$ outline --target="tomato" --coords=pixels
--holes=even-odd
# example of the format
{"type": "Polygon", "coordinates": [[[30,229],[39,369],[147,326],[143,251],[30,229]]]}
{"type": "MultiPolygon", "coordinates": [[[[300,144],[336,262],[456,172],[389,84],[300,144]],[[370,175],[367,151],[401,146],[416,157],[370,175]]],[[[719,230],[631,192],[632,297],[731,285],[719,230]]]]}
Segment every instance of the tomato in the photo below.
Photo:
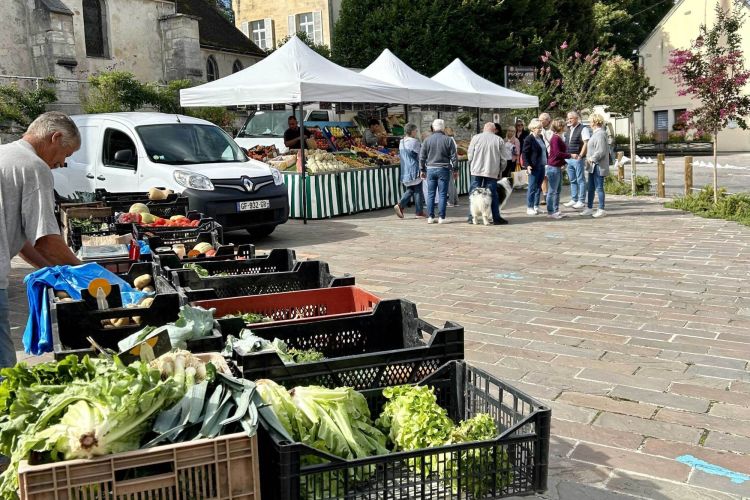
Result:
{"type": "Polygon", "coordinates": [[[196,227],[200,224],[200,220],[193,220],[190,225],[192,227],[196,227]]]}

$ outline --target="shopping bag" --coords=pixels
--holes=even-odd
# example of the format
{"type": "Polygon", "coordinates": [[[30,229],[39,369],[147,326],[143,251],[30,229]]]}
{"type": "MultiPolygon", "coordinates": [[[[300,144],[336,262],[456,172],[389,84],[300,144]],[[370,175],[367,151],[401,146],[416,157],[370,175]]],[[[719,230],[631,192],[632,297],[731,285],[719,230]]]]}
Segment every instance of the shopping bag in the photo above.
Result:
{"type": "Polygon", "coordinates": [[[513,188],[515,189],[526,188],[528,185],[528,174],[526,170],[522,169],[520,165],[516,165],[516,169],[513,173],[513,188]]]}

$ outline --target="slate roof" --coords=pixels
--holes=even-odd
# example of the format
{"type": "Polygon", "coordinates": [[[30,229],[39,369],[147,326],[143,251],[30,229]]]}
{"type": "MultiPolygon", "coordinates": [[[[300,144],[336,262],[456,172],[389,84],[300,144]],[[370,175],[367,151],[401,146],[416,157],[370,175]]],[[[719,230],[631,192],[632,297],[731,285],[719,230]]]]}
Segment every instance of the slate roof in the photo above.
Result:
{"type": "Polygon", "coordinates": [[[73,15],[73,12],[60,0],[41,0],[42,5],[49,11],[52,12],[69,15],[73,15]]]}
{"type": "Polygon", "coordinates": [[[193,16],[199,18],[199,38],[201,47],[217,50],[263,57],[267,54],[222,15],[219,11],[205,0],[175,0],[176,13],[193,16]]]}

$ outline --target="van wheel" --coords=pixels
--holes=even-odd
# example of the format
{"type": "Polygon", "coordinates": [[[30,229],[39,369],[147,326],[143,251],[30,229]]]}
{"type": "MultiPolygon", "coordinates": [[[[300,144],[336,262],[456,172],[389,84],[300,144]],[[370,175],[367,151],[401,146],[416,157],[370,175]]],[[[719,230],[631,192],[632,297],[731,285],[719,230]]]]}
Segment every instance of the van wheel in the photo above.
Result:
{"type": "Polygon", "coordinates": [[[247,231],[250,235],[252,239],[260,239],[269,236],[275,230],[276,226],[274,225],[272,226],[262,226],[254,228],[248,228],[247,231]]]}

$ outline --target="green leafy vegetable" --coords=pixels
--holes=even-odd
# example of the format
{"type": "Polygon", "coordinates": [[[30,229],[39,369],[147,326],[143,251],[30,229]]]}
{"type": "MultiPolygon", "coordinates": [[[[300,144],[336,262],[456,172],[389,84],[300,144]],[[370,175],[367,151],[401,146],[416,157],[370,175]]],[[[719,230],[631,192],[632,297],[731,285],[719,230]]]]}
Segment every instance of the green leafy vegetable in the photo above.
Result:
{"type": "Polygon", "coordinates": [[[169,323],[158,328],[147,327],[127,337],[118,343],[118,349],[122,352],[129,350],[137,344],[166,330],[169,336],[171,345],[176,348],[183,349],[187,347],[187,341],[211,335],[213,330],[215,309],[207,309],[186,305],[180,308],[178,320],[173,323],[169,323]]]}
{"type": "Polygon", "coordinates": [[[202,278],[206,278],[210,276],[209,271],[202,266],[198,264],[192,263],[183,264],[183,269],[190,269],[194,271],[198,276],[202,278]]]}
{"type": "Polygon", "coordinates": [[[244,355],[252,353],[275,351],[283,362],[289,364],[314,362],[324,360],[325,356],[322,352],[312,349],[304,349],[290,348],[282,339],[275,338],[272,342],[253,334],[251,330],[245,329],[240,334],[239,338],[229,335],[226,344],[224,351],[225,354],[231,354],[235,348],[244,355]]]}
{"type": "Polygon", "coordinates": [[[102,222],[96,221],[91,217],[85,219],[75,218],[69,219],[71,227],[80,229],[83,233],[92,232],[106,231],[110,229],[109,224],[102,222]]]}
{"type": "Polygon", "coordinates": [[[269,317],[259,313],[248,312],[242,313],[243,312],[238,312],[234,314],[229,314],[223,317],[225,319],[240,318],[247,324],[251,324],[268,322],[272,322],[274,320],[269,317]]]}

